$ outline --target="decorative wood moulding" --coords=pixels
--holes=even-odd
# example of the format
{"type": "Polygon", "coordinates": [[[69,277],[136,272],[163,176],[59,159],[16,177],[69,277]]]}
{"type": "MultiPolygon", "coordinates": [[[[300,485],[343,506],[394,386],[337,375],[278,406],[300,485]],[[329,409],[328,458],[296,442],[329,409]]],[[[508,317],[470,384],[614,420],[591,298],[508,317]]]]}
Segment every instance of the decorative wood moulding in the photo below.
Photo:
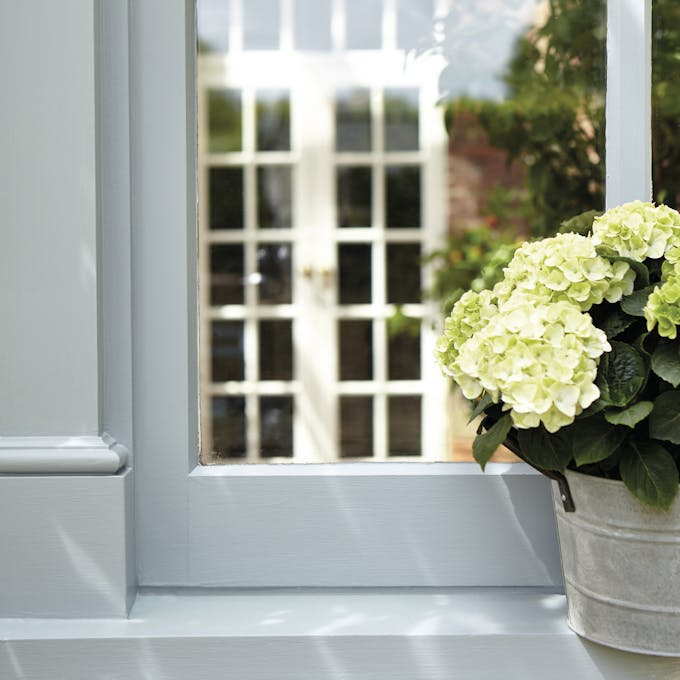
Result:
{"type": "Polygon", "coordinates": [[[114,474],[126,465],[128,458],[127,449],[105,434],[101,436],[54,436],[0,437],[0,474],[90,474],[109,475],[114,474]]]}

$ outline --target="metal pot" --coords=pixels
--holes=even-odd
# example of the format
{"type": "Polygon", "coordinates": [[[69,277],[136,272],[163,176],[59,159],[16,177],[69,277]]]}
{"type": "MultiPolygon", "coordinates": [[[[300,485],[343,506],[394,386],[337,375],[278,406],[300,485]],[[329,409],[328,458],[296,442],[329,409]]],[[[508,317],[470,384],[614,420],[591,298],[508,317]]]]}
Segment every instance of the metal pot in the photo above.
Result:
{"type": "Polygon", "coordinates": [[[623,483],[567,471],[566,476],[575,505],[575,512],[565,512],[557,484],[553,481],[553,494],[568,606],[569,626],[582,637],[614,648],[641,653],[680,657],[680,499],[676,498],[669,511],[658,510],[645,506],[630,494],[623,483]]]}

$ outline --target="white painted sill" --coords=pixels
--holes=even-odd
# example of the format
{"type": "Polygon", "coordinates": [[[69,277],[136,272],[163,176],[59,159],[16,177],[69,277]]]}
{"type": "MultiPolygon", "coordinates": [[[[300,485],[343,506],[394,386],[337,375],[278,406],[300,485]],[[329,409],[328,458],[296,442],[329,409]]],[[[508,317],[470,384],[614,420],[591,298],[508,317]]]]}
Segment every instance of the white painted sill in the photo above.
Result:
{"type": "Polygon", "coordinates": [[[206,591],[196,590],[141,590],[127,620],[78,620],[0,619],[0,677],[9,680],[67,677],[71,680],[123,679],[184,680],[191,678],[234,678],[240,680],[441,680],[503,680],[538,678],[549,680],[627,680],[677,678],[680,671],[680,660],[650,657],[614,651],[580,639],[567,628],[565,596],[551,588],[489,588],[401,589],[330,589],[308,590],[276,589],[206,591]]]}

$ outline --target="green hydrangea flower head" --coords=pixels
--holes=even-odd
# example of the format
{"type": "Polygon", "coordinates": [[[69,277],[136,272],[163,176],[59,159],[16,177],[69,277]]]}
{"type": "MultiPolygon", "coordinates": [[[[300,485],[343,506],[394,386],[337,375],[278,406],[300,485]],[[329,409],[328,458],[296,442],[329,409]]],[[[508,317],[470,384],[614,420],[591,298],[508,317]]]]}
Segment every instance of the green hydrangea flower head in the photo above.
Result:
{"type": "Polygon", "coordinates": [[[565,300],[537,305],[534,296],[516,293],[499,306],[498,313],[461,345],[451,373],[455,376],[464,376],[463,393],[471,399],[486,390],[496,402],[502,400],[517,428],[531,428],[543,424],[550,433],[570,423],[600,395],[595,382],[598,358],[611,348],[603,331],[595,327],[590,316],[581,312],[577,306],[565,300]],[[474,385],[476,390],[465,390],[474,385]]]}
{"type": "Polygon", "coordinates": [[[481,387],[459,371],[457,361],[460,349],[477,331],[485,326],[491,318],[497,314],[498,310],[495,294],[489,290],[484,290],[480,292],[467,291],[455,304],[449,316],[446,320],[443,334],[437,341],[434,351],[435,357],[443,372],[455,380],[468,398],[474,398],[481,393],[481,387]]]}
{"type": "Polygon", "coordinates": [[[647,328],[649,332],[657,326],[657,331],[660,336],[672,339],[677,338],[677,328],[680,323],[680,265],[676,265],[672,272],[665,271],[665,280],[660,287],[656,287],[649,297],[643,311],[647,322],[647,328]]]}
{"type": "Polygon", "coordinates": [[[664,205],[656,206],[651,202],[633,201],[611,209],[594,219],[592,237],[593,245],[602,245],[615,251],[618,255],[640,262],[648,258],[656,259],[662,257],[669,248],[680,244],[680,213],[664,205]]]}
{"type": "Polygon", "coordinates": [[[635,273],[625,261],[611,262],[598,254],[591,239],[574,233],[563,233],[553,237],[523,244],[516,252],[514,257],[505,270],[505,279],[494,289],[499,299],[506,299],[516,291],[532,295],[547,302],[567,301],[576,305],[583,311],[587,311],[592,305],[601,303],[604,299],[614,302],[631,293],[634,285],[635,273]]]}

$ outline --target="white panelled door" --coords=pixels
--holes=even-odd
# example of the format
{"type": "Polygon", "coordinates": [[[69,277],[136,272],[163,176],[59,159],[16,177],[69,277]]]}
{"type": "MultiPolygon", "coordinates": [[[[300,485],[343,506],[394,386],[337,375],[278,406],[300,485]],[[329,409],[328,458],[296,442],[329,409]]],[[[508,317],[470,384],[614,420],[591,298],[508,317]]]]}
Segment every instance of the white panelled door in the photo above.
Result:
{"type": "Polygon", "coordinates": [[[446,389],[431,358],[432,330],[420,295],[425,282],[420,260],[444,234],[446,136],[437,102],[437,59],[405,59],[403,51],[368,50],[353,52],[260,51],[199,55],[199,137],[202,462],[206,463],[276,461],[319,462],[346,459],[386,460],[415,457],[444,458],[443,399],[446,389]],[[389,320],[399,306],[411,320],[402,332],[390,332],[389,320]]]}

